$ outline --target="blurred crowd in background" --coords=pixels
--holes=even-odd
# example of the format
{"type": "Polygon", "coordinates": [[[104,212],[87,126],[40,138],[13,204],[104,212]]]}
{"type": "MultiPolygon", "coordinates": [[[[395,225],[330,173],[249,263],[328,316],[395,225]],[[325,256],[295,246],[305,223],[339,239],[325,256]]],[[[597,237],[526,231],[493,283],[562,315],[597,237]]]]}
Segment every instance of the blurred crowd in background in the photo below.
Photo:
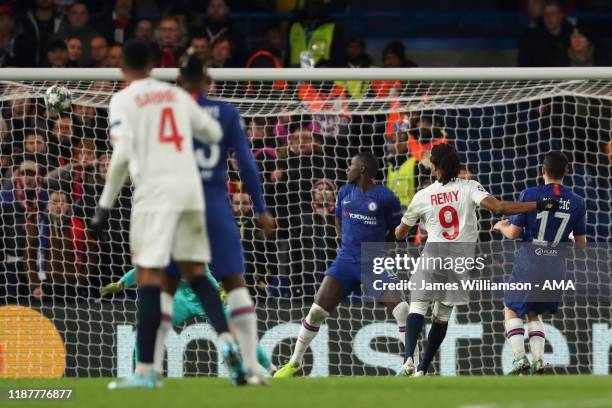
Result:
{"type": "MultiPolygon", "coordinates": [[[[417,190],[431,181],[427,153],[438,143],[455,143],[465,164],[460,177],[477,178],[491,193],[509,200],[537,179],[540,154],[551,149],[564,150],[572,162],[571,186],[588,201],[588,240],[608,241],[611,235],[610,190],[612,151],[609,103],[599,97],[548,97],[536,100],[465,109],[427,109],[430,85],[398,81],[347,81],[248,83],[215,83],[210,90],[213,96],[258,98],[264,116],[252,111],[245,117],[246,132],[262,176],[266,201],[278,221],[277,238],[266,241],[257,240],[250,197],[243,190],[234,160],[230,159],[229,197],[242,235],[250,287],[260,299],[310,299],[339,247],[334,228],[336,192],[346,179],[347,159],[361,150],[371,150],[380,160],[379,179],[397,194],[405,208],[417,190]],[[403,109],[406,99],[423,106],[423,110],[403,109]],[[372,111],[358,104],[362,98],[372,98],[372,111]],[[300,115],[273,114],[281,103],[281,111],[306,112],[300,115]]],[[[123,42],[135,36],[155,42],[159,67],[174,67],[188,47],[208,57],[212,67],[274,67],[310,65],[317,67],[416,67],[403,42],[411,39],[397,38],[385,43],[379,61],[370,56],[369,37],[337,24],[334,18],[351,12],[352,2],[314,0],[274,1],[107,1],[36,0],[0,2],[0,64],[5,67],[118,67],[123,42]],[[246,37],[232,13],[250,13],[270,17],[257,39],[246,37]]],[[[103,187],[111,153],[106,109],[76,102],[69,113],[48,112],[39,97],[34,97],[24,84],[1,84],[0,151],[0,300],[12,302],[51,299],[98,299],[98,288],[116,279],[131,267],[128,241],[131,188],[126,184],[115,207],[107,235],[95,242],[86,231],[103,187]]],[[[597,2],[526,1],[516,6],[527,24],[516,39],[518,66],[583,66],[607,64],[604,27],[568,21],[564,11],[597,2]]],[[[85,84],[89,93],[111,94],[116,84],[95,81],[85,84]]],[[[481,214],[481,241],[491,240],[491,214],[481,214]]],[[[408,238],[416,244],[426,241],[423,229],[415,229],[408,238]]],[[[499,2],[503,11],[509,2],[499,2]]],[[[393,1],[380,1],[382,7],[393,1]]]]}
{"type": "MultiPolygon", "coordinates": [[[[413,67],[424,64],[410,52],[423,37],[432,37],[431,43],[420,48],[515,48],[515,64],[519,66],[604,66],[610,63],[607,45],[612,17],[611,2],[592,0],[557,1],[553,0],[496,1],[434,2],[386,0],[377,1],[315,0],[210,0],[206,1],[168,0],[3,0],[0,4],[0,67],[115,67],[119,65],[122,45],[128,38],[139,37],[155,43],[158,67],[176,67],[179,58],[190,47],[209,58],[211,67],[297,67],[305,65],[323,67],[413,67]],[[513,37],[510,45],[503,40],[513,37]],[[495,23],[499,29],[489,29],[495,23]]],[[[500,63],[492,58],[492,65],[500,63]]]]}

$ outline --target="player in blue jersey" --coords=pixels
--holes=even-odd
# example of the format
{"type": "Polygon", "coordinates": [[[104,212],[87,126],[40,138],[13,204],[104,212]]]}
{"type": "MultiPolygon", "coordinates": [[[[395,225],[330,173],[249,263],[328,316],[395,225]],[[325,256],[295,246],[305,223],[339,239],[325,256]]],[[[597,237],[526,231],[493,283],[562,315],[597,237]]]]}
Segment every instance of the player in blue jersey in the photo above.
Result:
{"type": "MultiPolygon", "coordinates": [[[[393,237],[393,231],[400,221],[402,212],[399,200],[395,194],[384,186],[375,184],[374,179],[378,170],[377,158],[370,153],[361,153],[353,157],[347,172],[347,184],[340,189],[337,196],[336,217],[336,230],[341,239],[341,247],[336,258],[326,273],[323,281],[315,296],[315,301],[303,322],[292,357],[286,364],[275,373],[274,378],[285,378],[293,376],[301,369],[303,355],[318,332],[322,323],[343,299],[352,293],[359,292],[362,281],[362,243],[386,242],[389,237],[393,237]]],[[[384,304],[397,321],[400,332],[404,332],[409,307],[400,292],[387,292],[384,297],[378,299],[380,303],[384,304]]],[[[377,277],[393,279],[384,274],[377,277]]]]}
{"type": "Polygon", "coordinates": [[[244,279],[244,257],[239,233],[231,207],[227,183],[227,164],[229,152],[234,152],[240,169],[240,176],[253,202],[258,227],[262,229],[264,236],[269,237],[273,234],[275,227],[274,220],[267,210],[263,196],[259,173],[251,152],[241,116],[236,107],[229,103],[205,97],[209,80],[207,76],[205,60],[194,54],[181,61],[179,84],[194,95],[198,104],[220,122],[223,132],[222,140],[216,145],[206,146],[199,143],[194,145],[196,160],[199,167],[204,189],[207,227],[210,233],[210,242],[212,258],[211,267],[216,278],[220,281],[227,294],[227,303],[230,313],[230,320],[241,351],[243,362],[248,373],[246,379],[249,383],[260,384],[265,382],[267,373],[261,371],[257,361],[256,345],[257,341],[257,323],[254,305],[244,279]]]}
{"type": "MultiPolygon", "coordinates": [[[[572,233],[575,247],[583,249],[586,245],[586,208],[584,199],[562,185],[563,178],[568,172],[568,160],[561,152],[551,152],[546,155],[543,162],[542,171],[544,185],[527,188],[520,194],[519,201],[523,202],[550,199],[558,200],[560,204],[556,212],[533,212],[516,215],[496,223],[494,229],[500,232],[508,239],[516,240],[521,239],[532,244],[520,246],[513,267],[509,282],[539,282],[554,274],[561,277],[565,269],[565,259],[562,255],[554,256],[543,256],[543,246],[558,248],[561,255],[563,244],[570,242],[572,233]]],[[[542,314],[547,313],[555,314],[559,306],[559,298],[555,294],[552,299],[541,295],[537,292],[521,294],[506,292],[504,296],[505,307],[504,311],[506,336],[511,346],[515,358],[510,374],[517,375],[529,372],[540,375],[544,370],[543,356],[545,345],[545,335],[542,314]],[[525,354],[523,318],[526,318],[530,350],[532,358],[531,364],[525,354]]],[[[558,252],[548,252],[553,255],[558,252]]]]}
{"type": "MultiPolygon", "coordinates": [[[[239,233],[230,203],[227,181],[227,162],[230,151],[234,152],[240,168],[240,176],[253,202],[256,215],[256,222],[265,237],[269,237],[274,233],[275,225],[274,220],[266,208],[261,187],[259,173],[251,153],[241,116],[236,107],[226,102],[210,99],[204,96],[209,82],[205,61],[196,54],[189,54],[179,61],[180,68],[179,85],[193,94],[198,104],[221,124],[223,135],[221,141],[215,145],[194,144],[196,160],[199,167],[204,189],[207,228],[209,232],[213,274],[221,283],[227,294],[227,301],[233,333],[240,347],[240,352],[246,372],[232,371],[233,382],[239,384],[265,384],[269,375],[257,362],[257,321],[254,304],[251,298],[244,279],[244,257],[239,233]]],[[[165,288],[173,294],[179,281],[178,275],[165,288]]],[[[207,310],[212,324],[215,320],[210,311],[207,310]]]]}

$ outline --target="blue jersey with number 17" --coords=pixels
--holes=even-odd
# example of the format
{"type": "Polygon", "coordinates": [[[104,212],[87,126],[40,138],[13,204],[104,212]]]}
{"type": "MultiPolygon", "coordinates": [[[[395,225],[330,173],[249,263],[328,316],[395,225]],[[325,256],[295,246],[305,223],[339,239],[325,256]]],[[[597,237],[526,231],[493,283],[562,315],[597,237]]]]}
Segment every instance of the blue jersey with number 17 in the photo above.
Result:
{"type": "Polygon", "coordinates": [[[509,218],[510,223],[523,228],[523,242],[546,242],[554,244],[568,242],[570,232],[575,236],[585,235],[586,231],[586,207],[584,199],[573,192],[568,188],[562,185],[551,183],[550,184],[527,188],[520,195],[518,201],[523,202],[551,199],[558,200],[560,204],[559,210],[555,212],[532,212],[515,215],[509,218]]]}

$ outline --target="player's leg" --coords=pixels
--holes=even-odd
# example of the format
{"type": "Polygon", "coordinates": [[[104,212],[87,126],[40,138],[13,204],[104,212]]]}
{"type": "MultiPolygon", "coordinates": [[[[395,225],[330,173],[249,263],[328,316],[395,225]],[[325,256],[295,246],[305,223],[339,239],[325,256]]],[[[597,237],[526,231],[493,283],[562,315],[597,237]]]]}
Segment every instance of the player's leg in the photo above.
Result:
{"type": "Polygon", "coordinates": [[[138,295],[137,308],[137,339],[138,359],[135,375],[124,380],[110,383],[108,388],[129,388],[138,387],[152,388],[156,386],[157,380],[153,367],[156,339],[161,320],[161,300],[162,268],[169,264],[172,239],[178,217],[176,213],[142,212],[133,209],[131,217],[130,230],[130,243],[133,261],[137,268],[137,288],[138,295]]]}
{"type": "Polygon", "coordinates": [[[160,379],[163,374],[163,360],[165,352],[165,340],[168,333],[173,328],[173,316],[174,312],[173,308],[174,302],[173,298],[179,283],[180,277],[177,266],[172,263],[161,276],[161,292],[160,299],[161,321],[156,336],[154,355],[154,370],[160,379]]]}
{"type": "Polygon", "coordinates": [[[330,276],[330,272],[335,273],[338,264],[334,261],[315,296],[315,300],[302,324],[300,329],[295,347],[289,362],[282,367],[275,373],[274,378],[287,378],[292,376],[300,370],[302,366],[302,359],[311,342],[317,335],[320,327],[325,320],[341,301],[346,291],[343,286],[336,276],[330,276]]]}
{"type": "Polygon", "coordinates": [[[429,308],[429,302],[421,301],[412,301],[410,305],[409,312],[406,322],[405,349],[404,358],[404,364],[400,373],[400,375],[406,375],[410,376],[414,373],[416,368],[413,356],[416,350],[419,337],[423,327],[424,321],[424,317],[429,308]]]}
{"type": "Polygon", "coordinates": [[[233,384],[242,385],[246,383],[246,377],[233,338],[230,333],[228,323],[223,310],[223,306],[218,289],[208,278],[205,273],[204,263],[210,261],[210,250],[204,216],[200,211],[184,211],[177,225],[177,234],[175,238],[173,249],[173,255],[177,262],[182,275],[189,283],[192,290],[198,299],[202,307],[207,313],[209,321],[218,335],[219,348],[223,351],[225,361],[229,367],[233,384]]]}
{"type": "Polygon", "coordinates": [[[525,331],[522,317],[515,311],[516,307],[512,308],[506,305],[504,309],[504,315],[505,319],[504,324],[507,338],[514,356],[514,359],[512,368],[508,374],[511,375],[520,375],[530,368],[529,362],[525,354],[525,350],[524,337],[525,331]]]}
{"type": "Polygon", "coordinates": [[[257,319],[255,307],[247,287],[242,273],[236,273],[220,278],[223,287],[227,294],[226,298],[227,306],[233,331],[239,345],[242,358],[246,369],[253,375],[257,375],[260,370],[257,358],[257,345],[258,341],[257,328],[257,319]]]}
{"type": "Polygon", "coordinates": [[[432,313],[432,325],[428,334],[427,343],[421,362],[418,367],[417,374],[415,375],[422,375],[426,374],[430,364],[442,343],[446,335],[449,320],[453,309],[453,305],[446,305],[437,301],[434,305],[432,313]]]}
{"type": "MultiPolygon", "coordinates": [[[[398,326],[399,338],[402,345],[405,349],[406,328],[406,324],[410,308],[409,304],[404,300],[399,298],[399,293],[393,292],[393,294],[384,294],[383,296],[385,300],[381,302],[387,309],[387,310],[394,318],[398,326]],[[399,299],[392,299],[396,297],[399,299]]],[[[413,361],[415,365],[418,365],[420,360],[420,351],[417,342],[413,355],[413,361]]]]}
{"type": "Polygon", "coordinates": [[[541,319],[541,316],[534,312],[529,312],[527,316],[527,325],[529,340],[529,346],[532,357],[531,368],[531,374],[543,374],[544,370],[544,365],[543,358],[545,347],[545,334],[544,325],[541,319]]]}

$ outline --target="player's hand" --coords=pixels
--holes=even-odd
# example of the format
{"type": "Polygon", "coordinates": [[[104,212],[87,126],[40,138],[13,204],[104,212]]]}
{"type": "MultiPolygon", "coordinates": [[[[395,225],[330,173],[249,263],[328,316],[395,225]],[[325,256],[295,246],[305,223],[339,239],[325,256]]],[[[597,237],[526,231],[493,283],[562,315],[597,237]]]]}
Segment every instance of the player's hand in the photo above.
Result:
{"type": "Polygon", "coordinates": [[[122,281],[118,281],[109,284],[105,286],[100,289],[100,296],[102,297],[122,291],[124,289],[124,285],[122,281]]]}
{"type": "Polygon", "coordinates": [[[540,211],[545,211],[554,212],[558,210],[560,203],[558,200],[546,199],[542,200],[538,200],[537,203],[537,210],[540,211]]]}
{"type": "Polygon", "coordinates": [[[107,229],[107,222],[110,215],[110,209],[98,207],[94,216],[89,225],[92,236],[96,239],[99,239],[104,231],[107,229]]]}
{"type": "Polygon", "coordinates": [[[506,227],[506,226],[510,225],[510,223],[508,219],[503,219],[499,221],[493,226],[493,230],[497,232],[501,232],[502,228],[506,227]]]}
{"type": "Polygon", "coordinates": [[[256,224],[262,231],[264,237],[269,238],[273,237],[274,232],[276,228],[275,220],[274,219],[269,212],[265,212],[257,215],[256,220],[256,224]]]}

